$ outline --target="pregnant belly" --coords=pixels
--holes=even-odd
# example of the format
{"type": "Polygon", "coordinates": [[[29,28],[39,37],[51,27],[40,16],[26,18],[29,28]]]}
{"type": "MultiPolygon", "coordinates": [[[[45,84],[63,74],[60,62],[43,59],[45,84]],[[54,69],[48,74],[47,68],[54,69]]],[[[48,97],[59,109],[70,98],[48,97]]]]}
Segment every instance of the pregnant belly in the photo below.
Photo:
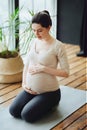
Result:
{"type": "Polygon", "coordinates": [[[39,93],[44,92],[47,90],[48,91],[54,89],[56,89],[54,88],[58,86],[58,82],[55,76],[49,75],[50,74],[41,73],[39,74],[32,75],[28,74],[27,73],[26,83],[27,87],[28,87],[37,92],[41,92],[39,93]]]}

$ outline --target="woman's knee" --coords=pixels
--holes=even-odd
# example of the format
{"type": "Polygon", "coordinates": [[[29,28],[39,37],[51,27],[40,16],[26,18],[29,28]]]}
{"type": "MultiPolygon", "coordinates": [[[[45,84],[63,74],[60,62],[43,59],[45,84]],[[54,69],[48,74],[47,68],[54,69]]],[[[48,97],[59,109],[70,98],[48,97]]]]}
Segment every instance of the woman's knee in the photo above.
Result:
{"type": "Polygon", "coordinates": [[[21,114],[21,118],[27,122],[28,122],[32,123],[36,121],[35,113],[34,113],[30,110],[26,111],[22,111],[21,114]]]}
{"type": "Polygon", "coordinates": [[[15,111],[13,106],[11,105],[9,108],[9,113],[13,116],[15,116],[15,111]]]}
{"type": "Polygon", "coordinates": [[[19,107],[18,109],[17,106],[16,107],[13,103],[9,108],[9,112],[12,116],[16,117],[20,117],[20,115],[18,111],[19,107]]]}

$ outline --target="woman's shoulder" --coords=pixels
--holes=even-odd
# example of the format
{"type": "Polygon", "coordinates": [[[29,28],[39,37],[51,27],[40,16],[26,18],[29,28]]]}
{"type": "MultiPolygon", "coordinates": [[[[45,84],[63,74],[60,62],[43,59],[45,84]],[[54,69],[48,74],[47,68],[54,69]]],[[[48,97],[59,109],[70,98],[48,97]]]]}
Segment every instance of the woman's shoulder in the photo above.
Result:
{"type": "Polygon", "coordinates": [[[56,54],[59,55],[65,51],[65,45],[62,41],[58,40],[56,40],[54,48],[56,54]]]}
{"type": "Polygon", "coordinates": [[[55,45],[55,49],[62,48],[64,45],[65,44],[61,41],[57,39],[56,40],[55,45]]]}

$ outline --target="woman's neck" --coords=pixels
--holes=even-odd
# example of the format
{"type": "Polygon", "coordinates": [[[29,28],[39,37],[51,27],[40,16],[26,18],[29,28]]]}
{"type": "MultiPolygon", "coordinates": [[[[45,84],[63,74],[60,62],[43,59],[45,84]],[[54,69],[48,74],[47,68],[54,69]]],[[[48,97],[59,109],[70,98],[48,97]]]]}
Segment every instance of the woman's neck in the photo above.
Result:
{"type": "Polygon", "coordinates": [[[50,35],[49,35],[41,41],[44,43],[47,44],[52,44],[55,39],[50,35]]]}

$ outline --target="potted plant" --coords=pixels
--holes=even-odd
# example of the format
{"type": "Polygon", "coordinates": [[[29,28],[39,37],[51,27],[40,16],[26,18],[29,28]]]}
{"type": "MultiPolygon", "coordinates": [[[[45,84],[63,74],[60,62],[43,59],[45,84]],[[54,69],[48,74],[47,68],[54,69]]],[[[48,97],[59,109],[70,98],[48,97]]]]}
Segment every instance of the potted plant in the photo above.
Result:
{"type": "Polygon", "coordinates": [[[16,47],[14,50],[9,50],[9,48],[6,43],[5,36],[2,31],[2,28],[0,28],[0,83],[9,83],[20,82],[22,79],[23,63],[23,61],[19,53],[19,50],[18,52],[16,47]]]}
{"type": "MultiPolygon", "coordinates": [[[[26,26],[26,27],[21,34],[18,32],[17,31],[19,27],[19,25],[23,24],[27,24],[25,23],[27,22],[20,22],[18,18],[19,13],[19,9],[16,9],[14,13],[10,16],[9,20],[5,21],[9,23],[9,25],[4,27],[0,27],[0,83],[11,83],[20,82],[22,79],[23,66],[24,66],[22,58],[20,54],[20,53],[19,49],[20,50],[19,46],[11,48],[10,46],[12,43],[13,42],[12,35],[16,37],[14,38],[18,38],[20,34],[21,36],[22,34],[22,38],[19,41],[20,43],[23,39],[24,38],[26,38],[25,44],[24,44],[23,48],[27,48],[26,47],[31,40],[33,36],[33,33],[31,31],[31,25],[29,21],[26,21],[28,22],[28,26],[26,26]],[[12,28],[13,29],[13,33],[10,33],[9,34],[9,29],[10,31],[11,32],[12,28]],[[2,31],[6,29],[6,32],[2,31]],[[7,44],[7,38],[8,40],[9,38],[8,42],[9,41],[7,44]],[[15,28],[14,30],[14,26],[15,24],[15,28]],[[27,35],[27,39],[26,37],[27,35]]],[[[29,11],[29,14],[32,15],[33,15],[33,13],[29,11]]]]}

